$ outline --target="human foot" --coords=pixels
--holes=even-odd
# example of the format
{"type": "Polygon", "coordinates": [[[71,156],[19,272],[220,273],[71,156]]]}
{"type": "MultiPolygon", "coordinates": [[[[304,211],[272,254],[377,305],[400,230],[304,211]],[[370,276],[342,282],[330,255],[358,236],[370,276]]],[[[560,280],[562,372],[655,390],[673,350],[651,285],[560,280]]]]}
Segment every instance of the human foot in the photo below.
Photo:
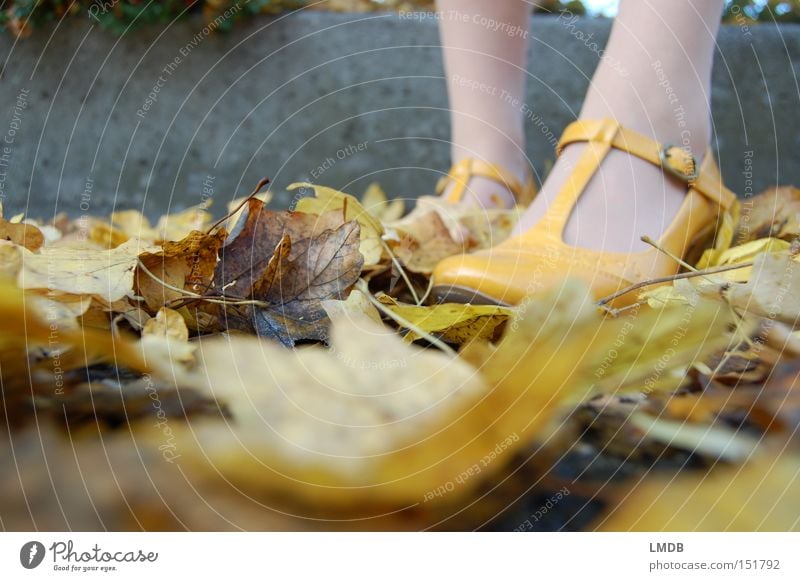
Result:
{"type": "MultiPolygon", "coordinates": [[[[706,156],[699,167],[690,154],[675,146],[667,147],[644,134],[622,127],[615,119],[606,119],[577,121],[565,130],[562,143],[585,142],[581,158],[540,221],[522,234],[512,237],[491,249],[445,259],[434,269],[434,295],[443,301],[504,303],[513,304],[568,277],[580,279],[588,286],[596,299],[609,296],[635,283],[676,273],[679,267],[671,256],[684,257],[715,230],[720,213],[730,210],[736,197],[724,187],[712,156],[706,156]],[[564,241],[562,234],[575,208],[598,169],[613,151],[624,152],[664,173],[681,178],[684,199],[660,241],[664,253],[652,248],[638,252],[578,248],[564,241]]],[[[622,306],[636,299],[635,293],[627,293],[614,301],[613,306],[622,306]]]]}
{"type": "MultiPolygon", "coordinates": [[[[686,183],[659,168],[625,151],[612,150],[597,170],[575,206],[562,235],[564,242],[573,246],[615,252],[637,252],[647,246],[640,238],[646,235],[655,240],[664,233],[680,209],[686,193],[686,183]]],[[[521,217],[514,234],[521,234],[538,223],[566,183],[573,178],[573,170],[587,147],[585,143],[573,143],[565,147],[532,205],[521,217]]],[[[667,125],[656,131],[642,131],[643,135],[653,135],[653,139],[665,145],[675,143],[673,139],[659,137],[671,133],[667,125]]],[[[690,151],[699,166],[705,153],[705,146],[700,152],[690,151]]],[[[695,131],[696,135],[707,134],[707,129],[701,127],[695,131]]],[[[707,143],[707,139],[700,137],[696,143],[707,143]]]]}
{"type": "MultiPolygon", "coordinates": [[[[580,115],[584,119],[613,118],[623,126],[663,144],[676,144],[693,155],[699,164],[708,147],[711,135],[709,93],[715,34],[720,23],[721,0],[674,0],[669,3],[623,1],[601,63],[593,79],[580,115]]],[[[677,213],[685,195],[685,184],[655,167],[623,151],[613,150],[606,158],[581,196],[563,233],[563,241],[574,246],[608,251],[631,252],[643,249],[640,237],[646,234],[655,240],[663,233],[677,213]]],[[[585,149],[585,144],[578,143],[566,147],[547,179],[537,200],[519,222],[518,233],[526,231],[538,222],[571,175],[573,167],[585,149]]]]}

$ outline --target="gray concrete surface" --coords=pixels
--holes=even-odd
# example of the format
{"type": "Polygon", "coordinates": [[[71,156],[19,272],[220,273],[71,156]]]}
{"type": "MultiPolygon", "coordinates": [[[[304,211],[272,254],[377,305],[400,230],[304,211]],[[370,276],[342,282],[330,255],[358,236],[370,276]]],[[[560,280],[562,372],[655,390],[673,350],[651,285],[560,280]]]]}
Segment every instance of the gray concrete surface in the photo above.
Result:
{"type": "MultiPolygon", "coordinates": [[[[438,173],[447,169],[448,115],[436,24],[433,18],[414,19],[388,14],[352,15],[303,12],[276,18],[262,17],[237,27],[231,35],[213,35],[196,19],[162,29],[152,28],[118,37],[93,26],[88,18],[74,18],[17,43],[7,35],[0,36],[0,197],[8,213],[23,210],[42,217],[64,210],[76,215],[105,213],[114,208],[142,208],[151,215],[182,208],[213,195],[218,214],[230,198],[247,193],[262,175],[272,177],[280,204],[292,202],[284,187],[295,180],[307,180],[359,193],[372,179],[382,182],[391,196],[413,197],[431,191],[438,173]]],[[[797,77],[800,60],[800,26],[727,26],[721,33],[714,75],[715,142],[728,184],[743,196],[775,183],[800,183],[800,126],[797,77]]],[[[580,20],[571,27],[554,17],[540,19],[532,29],[527,128],[529,155],[540,174],[553,162],[552,140],[575,115],[611,23],[603,20],[580,20]]]]}

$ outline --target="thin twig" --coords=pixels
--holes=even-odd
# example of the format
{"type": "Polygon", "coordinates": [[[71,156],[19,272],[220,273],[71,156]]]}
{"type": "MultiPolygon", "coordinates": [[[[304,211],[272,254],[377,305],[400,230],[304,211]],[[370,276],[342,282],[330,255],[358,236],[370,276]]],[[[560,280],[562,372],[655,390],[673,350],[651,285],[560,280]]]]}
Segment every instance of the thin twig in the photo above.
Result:
{"type": "Polygon", "coordinates": [[[421,305],[420,299],[405,270],[391,249],[383,238],[380,238],[381,242],[384,248],[388,253],[393,264],[398,270],[402,278],[408,287],[417,306],[421,305]]]}
{"type": "Polygon", "coordinates": [[[428,285],[426,291],[420,300],[420,304],[424,303],[428,298],[431,292],[432,292],[433,284],[433,278],[431,277],[428,282],[428,285]]]}
{"type": "Polygon", "coordinates": [[[675,261],[683,267],[690,271],[695,272],[698,270],[690,264],[686,262],[678,256],[665,249],[662,247],[650,237],[645,235],[640,238],[641,241],[646,243],[652,246],[657,250],[661,252],[675,261]]]}
{"type": "Polygon", "coordinates": [[[138,261],[138,267],[142,269],[147,275],[164,287],[184,295],[199,299],[204,297],[203,296],[188,290],[179,288],[172,285],[161,279],[150,271],[139,258],[138,261]]]}
{"type": "Polygon", "coordinates": [[[611,316],[615,318],[619,316],[623,312],[641,307],[643,303],[639,302],[634,303],[623,307],[617,308],[610,307],[606,305],[600,305],[601,310],[602,309],[611,316]]]}
{"type": "Polygon", "coordinates": [[[168,300],[167,304],[177,301],[189,300],[190,302],[197,301],[203,301],[217,304],[230,305],[253,305],[267,308],[274,307],[274,304],[253,299],[239,299],[229,298],[222,295],[215,297],[204,296],[185,289],[181,289],[172,285],[161,279],[153,273],[139,260],[137,265],[149,276],[158,283],[166,288],[182,294],[183,296],[168,300]]]}
{"type": "Polygon", "coordinates": [[[214,223],[205,233],[209,234],[222,223],[227,220],[235,214],[251,199],[259,193],[264,186],[270,183],[270,178],[263,177],[258,183],[255,189],[234,209],[214,223]]]}
{"type": "Polygon", "coordinates": [[[674,275],[656,278],[631,285],[604,298],[596,303],[600,306],[605,305],[619,297],[633,291],[644,287],[673,281],[681,279],[685,279],[714,274],[745,268],[753,266],[753,261],[749,262],[723,266],[699,271],[681,273],[674,275]]]}
{"type": "Polygon", "coordinates": [[[356,288],[363,293],[372,304],[382,313],[393,320],[402,327],[414,332],[416,334],[452,357],[457,357],[457,353],[444,342],[393,312],[374,297],[368,287],[367,282],[360,278],[356,283],[356,288]]]}

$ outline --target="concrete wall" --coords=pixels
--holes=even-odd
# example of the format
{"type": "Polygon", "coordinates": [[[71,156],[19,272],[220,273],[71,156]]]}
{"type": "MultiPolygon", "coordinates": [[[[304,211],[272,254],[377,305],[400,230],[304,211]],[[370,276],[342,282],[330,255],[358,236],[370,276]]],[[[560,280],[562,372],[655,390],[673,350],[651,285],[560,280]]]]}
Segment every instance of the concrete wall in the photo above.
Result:
{"type": "MultiPolygon", "coordinates": [[[[447,170],[448,119],[436,21],[385,14],[351,15],[305,12],[274,19],[263,17],[237,27],[232,35],[209,35],[198,19],[117,37],[78,17],[17,43],[7,35],[0,36],[0,140],[0,195],[8,213],[21,210],[44,217],[58,211],[100,214],[115,208],[143,208],[151,216],[184,207],[213,194],[218,212],[230,198],[247,193],[262,175],[271,177],[277,190],[296,180],[309,180],[358,193],[376,179],[394,196],[413,197],[431,191],[439,171],[447,170]],[[156,100],[147,99],[157,89],[156,100]]],[[[714,75],[716,143],[728,184],[741,194],[777,183],[800,183],[800,124],[797,74],[800,61],[800,27],[764,25],[750,29],[733,25],[722,30],[714,75]],[[752,168],[752,185],[742,172],[752,168]]],[[[571,28],[553,17],[540,19],[533,28],[527,102],[533,113],[528,121],[529,155],[540,173],[553,161],[552,140],[575,115],[599,55],[592,42],[606,42],[609,21],[584,19],[571,28]]],[[[282,193],[279,202],[290,203],[289,194],[282,193]]]]}

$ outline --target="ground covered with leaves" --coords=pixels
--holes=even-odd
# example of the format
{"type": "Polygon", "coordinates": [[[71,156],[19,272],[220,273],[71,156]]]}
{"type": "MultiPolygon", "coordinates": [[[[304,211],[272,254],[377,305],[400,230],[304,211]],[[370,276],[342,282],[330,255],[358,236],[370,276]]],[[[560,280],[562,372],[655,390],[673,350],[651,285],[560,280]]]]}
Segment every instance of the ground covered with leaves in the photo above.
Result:
{"type": "Polygon", "coordinates": [[[746,200],[723,222],[715,243],[673,277],[626,290],[640,297],[633,306],[615,310],[613,300],[596,303],[581,284],[569,280],[514,307],[438,304],[430,297],[430,272],[441,258],[492,246],[510,235],[518,211],[475,211],[423,196],[410,213],[374,185],[360,198],[311,184],[295,184],[299,199],[292,212],[270,208],[268,191],[229,203],[229,213],[216,223],[205,206],[162,217],[154,226],[136,211],[118,211],[108,219],[59,217],[48,223],[19,216],[0,218],[0,369],[3,431],[0,440],[0,523],[5,530],[317,530],[321,529],[648,530],[792,530],[800,528],[799,470],[800,272],[800,190],[778,187],[746,200]]]}

